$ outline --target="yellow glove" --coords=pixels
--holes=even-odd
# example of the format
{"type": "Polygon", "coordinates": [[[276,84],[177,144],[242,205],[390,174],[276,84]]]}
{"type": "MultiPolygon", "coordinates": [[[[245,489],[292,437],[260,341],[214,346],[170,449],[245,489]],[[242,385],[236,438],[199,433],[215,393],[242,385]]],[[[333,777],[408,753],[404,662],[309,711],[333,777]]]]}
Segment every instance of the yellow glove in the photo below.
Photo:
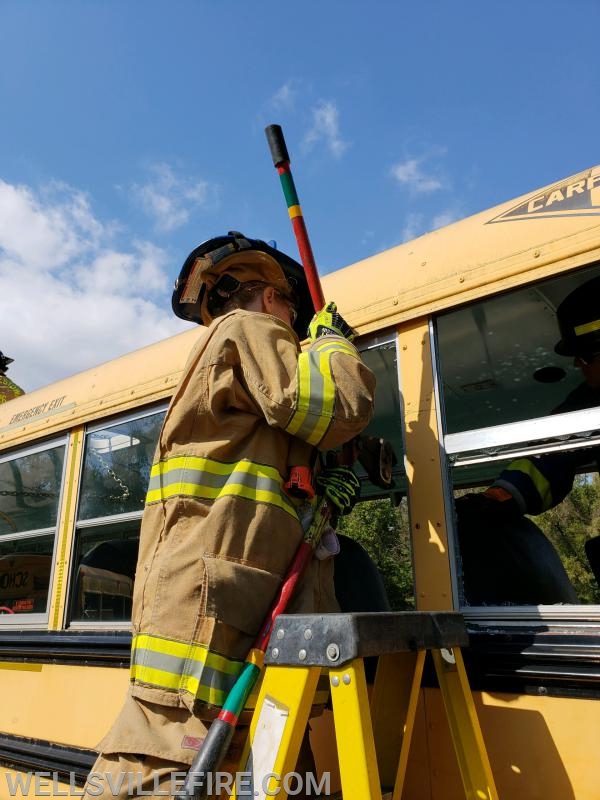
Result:
{"type": "Polygon", "coordinates": [[[315,314],[309,325],[308,332],[310,338],[314,340],[322,336],[333,335],[341,336],[351,341],[355,338],[356,333],[348,324],[338,312],[335,302],[329,302],[322,310],[315,314]]]}

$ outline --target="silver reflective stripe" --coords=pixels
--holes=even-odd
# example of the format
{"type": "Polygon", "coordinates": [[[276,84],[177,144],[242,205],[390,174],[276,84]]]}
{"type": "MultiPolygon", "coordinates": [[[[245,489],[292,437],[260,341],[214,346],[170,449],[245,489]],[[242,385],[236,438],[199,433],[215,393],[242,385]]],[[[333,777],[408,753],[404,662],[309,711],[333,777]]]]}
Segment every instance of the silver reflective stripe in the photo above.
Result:
{"type": "Polygon", "coordinates": [[[148,504],[161,501],[173,496],[190,496],[210,500],[215,500],[227,496],[239,496],[252,501],[270,504],[278,507],[297,518],[295,509],[283,491],[283,479],[275,468],[246,460],[230,463],[220,462],[207,458],[187,456],[176,456],[159,462],[152,467],[146,501],[148,504]]]}

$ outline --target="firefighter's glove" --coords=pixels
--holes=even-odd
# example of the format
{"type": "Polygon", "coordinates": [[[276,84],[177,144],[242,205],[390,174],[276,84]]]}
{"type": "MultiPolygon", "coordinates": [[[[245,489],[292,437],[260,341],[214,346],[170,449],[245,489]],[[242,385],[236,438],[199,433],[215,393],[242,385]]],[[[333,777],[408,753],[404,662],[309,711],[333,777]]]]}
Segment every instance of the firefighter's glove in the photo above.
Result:
{"type": "Polygon", "coordinates": [[[332,335],[341,336],[351,341],[355,338],[356,333],[348,324],[338,312],[335,302],[330,302],[320,311],[314,316],[309,325],[308,332],[310,339],[314,341],[318,338],[323,336],[332,335]]]}
{"type": "Polygon", "coordinates": [[[360,482],[351,468],[346,466],[325,467],[319,474],[316,479],[317,486],[321,494],[342,514],[349,513],[360,496],[360,482]]]}

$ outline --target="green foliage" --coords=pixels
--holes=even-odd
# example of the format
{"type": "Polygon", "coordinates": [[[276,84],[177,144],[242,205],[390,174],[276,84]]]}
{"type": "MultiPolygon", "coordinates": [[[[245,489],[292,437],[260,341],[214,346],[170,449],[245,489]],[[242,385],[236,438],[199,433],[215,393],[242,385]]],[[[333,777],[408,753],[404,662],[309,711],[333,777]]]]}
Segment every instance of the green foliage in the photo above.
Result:
{"type": "Polygon", "coordinates": [[[552,542],[560,555],[568,575],[582,603],[600,604],[600,589],[590,569],[585,550],[585,541],[600,534],[600,476],[591,474],[577,476],[573,489],[560,505],[534,518],[535,522],[544,532],[552,542]]]}
{"type": "Polygon", "coordinates": [[[414,608],[413,571],[410,544],[407,506],[405,499],[397,508],[388,500],[374,500],[358,503],[349,515],[342,517],[338,531],[358,541],[367,551],[375,563],[383,579],[391,606],[393,610],[409,610],[414,608]]]}

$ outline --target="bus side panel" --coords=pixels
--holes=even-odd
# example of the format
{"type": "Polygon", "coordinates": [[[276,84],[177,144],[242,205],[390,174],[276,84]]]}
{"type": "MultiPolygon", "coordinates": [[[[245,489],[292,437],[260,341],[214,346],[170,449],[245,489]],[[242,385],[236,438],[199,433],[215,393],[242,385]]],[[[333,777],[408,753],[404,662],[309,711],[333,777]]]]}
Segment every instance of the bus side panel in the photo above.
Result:
{"type": "Polygon", "coordinates": [[[0,662],[0,707],[2,711],[0,722],[0,732],[70,746],[93,749],[111,726],[121,707],[128,687],[129,671],[125,669],[88,666],[68,666],[56,664],[22,663],[0,662]]]}
{"type": "MultiPolygon", "coordinates": [[[[499,795],[504,800],[594,800],[600,797],[596,766],[598,759],[597,741],[600,728],[600,704],[597,700],[525,695],[474,692],[474,699],[499,795]]],[[[403,800],[465,800],[440,691],[427,688],[422,690],[410,754],[403,800]]]]}

